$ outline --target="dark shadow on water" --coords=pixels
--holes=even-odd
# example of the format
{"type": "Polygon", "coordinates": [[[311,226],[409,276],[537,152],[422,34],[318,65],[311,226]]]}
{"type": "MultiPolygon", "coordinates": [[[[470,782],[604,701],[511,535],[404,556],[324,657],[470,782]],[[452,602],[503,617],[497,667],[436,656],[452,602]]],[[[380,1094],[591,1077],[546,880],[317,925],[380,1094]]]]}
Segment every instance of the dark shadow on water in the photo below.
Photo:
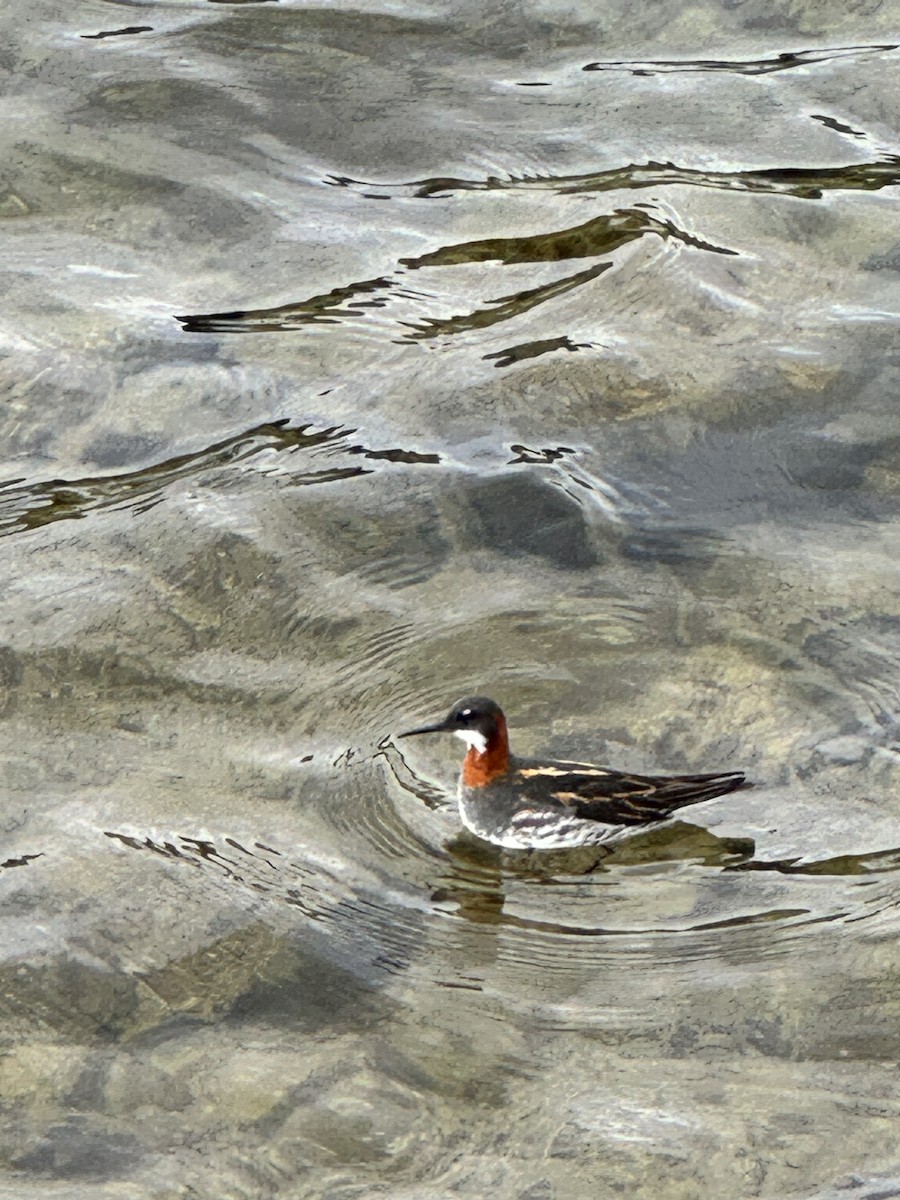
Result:
{"type": "Polygon", "coordinates": [[[360,299],[396,287],[390,279],[378,278],[333,289],[327,293],[313,296],[305,300],[274,307],[207,314],[189,314],[174,317],[181,323],[185,332],[206,333],[273,331],[298,328],[308,324],[329,324],[353,315],[363,315],[367,309],[385,306],[386,298],[360,299]]]}
{"type": "MultiPolygon", "coordinates": [[[[733,256],[738,252],[709,242],[638,206],[603,214],[577,225],[533,235],[483,239],[444,246],[418,257],[401,259],[399,266],[407,271],[478,264],[520,265],[556,263],[610,255],[616,250],[649,234],[711,253],[733,256]]],[[[419,302],[421,295],[386,277],[359,282],[278,307],[183,315],[176,317],[186,333],[284,332],[315,324],[361,319],[372,308],[383,309],[390,299],[419,302]],[[358,298],[376,293],[391,292],[365,301],[358,298]]],[[[419,341],[483,329],[519,316],[592,281],[611,268],[614,262],[607,259],[560,278],[491,298],[470,311],[448,317],[434,318],[426,316],[397,317],[397,323],[408,331],[398,341],[419,341]]],[[[500,366],[558,348],[581,349],[566,339],[554,339],[554,344],[537,342],[503,351],[500,366]]]]}
{"type": "Polygon", "coordinates": [[[858,855],[842,855],[820,860],[807,861],[801,857],[767,861],[752,860],[742,863],[731,865],[725,869],[736,871],[750,871],[773,872],[785,875],[810,876],[865,876],[900,869],[900,847],[858,855]]]}
{"type": "Polygon", "coordinates": [[[488,328],[498,323],[521,315],[538,306],[597,278],[613,265],[608,262],[603,262],[587,269],[532,289],[528,289],[486,301],[487,307],[444,319],[424,318],[416,322],[408,321],[400,322],[414,331],[404,335],[401,341],[414,341],[452,335],[488,328]]]}
{"type": "Polygon", "coordinates": [[[746,75],[758,75],[805,67],[830,60],[891,51],[897,48],[896,44],[865,45],[782,52],[772,57],[749,60],[664,60],[592,62],[583,67],[583,71],[626,71],[636,75],[646,76],[661,73],[725,72],[746,75]]]}
{"type": "Polygon", "coordinates": [[[16,867],[26,866],[31,862],[44,856],[44,851],[32,854],[25,854],[18,856],[11,857],[0,863],[0,870],[4,870],[16,867]]]}
{"type": "MultiPolygon", "coordinates": [[[[264,452],[314,453],[318,448],[329,447],[329,452],[339,450],[349,457],[406,464],[438,464],[441,457],[397,448],[373,449],[348,442],[355,430],[337,426],[317,430],[308,425],[292,426],[286,418],[261,424],[194,452],[183,454],[128,472],[70,480],[56,479],[31,483],[17,479],[0,486],[0,536],[35,529],[56,521],[83,518],[94,510],[126,507],[143,513],[162,500],[166,487],[183,480],[198,481],[209,472],[230,468],[264,452]]],[[[371,473],[370,467],[350,463],[286,473],[291,486],[333,482],[371,473]]]]}
{"type": "Polygon", "coordinates": [[[578,225],[531,236],[512,236],[459,243],[413,258],[401,259],[401,265],[413,269],[497,261],[506,265],[563,261],[611,253],[622,246],[647,234],[656,234],[664,240],[669,238],[713,253],[735,255],[736,251],[711,244],[679,228],[672,221],[656,218],[640,207],[600,215],[578,225]]]}
{"type": "Polygon", "coordinates": [[[573,343],[567,335],[553,338],[542,339],[516,345],[497,352],[486,354],[482,356],[485,361],[497,360],[494,364],[496,368],[507,367],[524,360],[560,350],[575,352],[593,347],[595,343],[573,343]]]}
{"type": "Polygon", "coordinates": [[[153,31],[153,27],[147,26],[130,26],[119,29],[98,32],[98,33],[79,36],[84,40],[97,40],[106,39],[112,37],[135,35],[140,33],[153,31]]]}
{"type": "Polygon", "coordinates": [[[811,114],[811,119],[836,132],[858,138],[865,139],[867,136],[863,131],[857,130],[846,124],[832,117],[822,114],[811,114]]]}
{"type": "Polygon", "coordinates": [[[548,191],[564,195],[659,187],[669,185],[686,185],[720,190],[792,196],[799,199],[818,200],[827,192],[850,190],[876,191],[900,183],[900,156],[887,155],[874,161],[827,167],[775,167],[728,171],[720,171],[681,167],[672,162],[650,162],[580,174],[474,179],[439,177],[406,182],[378,184],[337,176],[325,181],[335,186],[346,187],[374,197],[374,189],[379,189],[379,197],[438,198],[465,191],[548,191]]]}
{"type": "Polygon", "coordinates": [[[534,465],[549,465],[566,456],[576,454],[575,449],[570,447],[556,447],[533,449],[522,444],[515,443],[510,446],[510,452],[517,456],[507,462],[511,465],[522,463],[534,465]]]}

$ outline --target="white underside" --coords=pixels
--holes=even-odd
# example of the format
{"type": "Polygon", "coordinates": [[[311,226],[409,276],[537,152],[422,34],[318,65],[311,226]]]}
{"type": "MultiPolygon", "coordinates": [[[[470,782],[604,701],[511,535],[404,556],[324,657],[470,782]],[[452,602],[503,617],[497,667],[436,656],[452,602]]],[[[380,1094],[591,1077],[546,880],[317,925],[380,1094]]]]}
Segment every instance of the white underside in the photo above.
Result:
{"type": "Polygon", "coordinates": [[[607,825],[574,817],[561,817],[557,813],[526,809],[514,815],[502,830],[488,828],[482,825],[467,812],[464,800],[460,797],[459,810],[463,825],[478,837],[502,848],[522,850],[535,849],[566,849],[605,844],[616,839],[626,827],[607,825]]]}

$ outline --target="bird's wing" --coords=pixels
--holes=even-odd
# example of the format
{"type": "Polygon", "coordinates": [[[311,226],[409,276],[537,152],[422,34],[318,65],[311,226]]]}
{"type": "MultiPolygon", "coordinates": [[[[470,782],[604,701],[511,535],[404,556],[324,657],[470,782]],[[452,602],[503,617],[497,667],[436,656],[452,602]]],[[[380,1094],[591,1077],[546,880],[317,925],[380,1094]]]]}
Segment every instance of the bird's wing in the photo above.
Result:
{"type": "Polygon", "coordinates": [[[616,825],[636,825],[663,818],[676,808],[706,800],[744,786],[744,777],[742,773],[713,774],[671,777],[648,777],[585,764],[561,763],[522,765],[517,772],[517,788],[523,799],[559,807],[581,818],[616,825]]]}

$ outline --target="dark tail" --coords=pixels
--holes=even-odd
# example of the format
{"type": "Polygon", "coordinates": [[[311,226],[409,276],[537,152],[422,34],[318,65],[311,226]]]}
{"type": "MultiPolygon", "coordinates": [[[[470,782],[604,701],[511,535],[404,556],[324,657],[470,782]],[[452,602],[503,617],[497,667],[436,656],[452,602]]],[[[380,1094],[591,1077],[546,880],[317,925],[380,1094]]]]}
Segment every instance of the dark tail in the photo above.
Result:
{"type": "Polygon", "coordinates": [[[752,787],[742,772],[725,773],[672,777],[658,780],[658,789],[654,795],[654,800],[658,802],[661,809],[672,811],[681,807],[702,802],[727,793],[752,787]]]}

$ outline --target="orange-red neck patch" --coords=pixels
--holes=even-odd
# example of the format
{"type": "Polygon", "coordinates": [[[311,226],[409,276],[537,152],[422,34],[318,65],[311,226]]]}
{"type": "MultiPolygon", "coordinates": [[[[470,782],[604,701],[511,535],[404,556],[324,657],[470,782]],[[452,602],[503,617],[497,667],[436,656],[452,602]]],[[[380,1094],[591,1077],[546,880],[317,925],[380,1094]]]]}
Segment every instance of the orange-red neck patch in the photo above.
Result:
{"type": "Polygon", "coordinates": [[[509,759],[508,735],[505,720],[501,716],[497,721],[496,726],[483,752],[471,746],[464,759],[462,777],[464,786],[472,788],[484,787],[509,770],[509,759]]]}

